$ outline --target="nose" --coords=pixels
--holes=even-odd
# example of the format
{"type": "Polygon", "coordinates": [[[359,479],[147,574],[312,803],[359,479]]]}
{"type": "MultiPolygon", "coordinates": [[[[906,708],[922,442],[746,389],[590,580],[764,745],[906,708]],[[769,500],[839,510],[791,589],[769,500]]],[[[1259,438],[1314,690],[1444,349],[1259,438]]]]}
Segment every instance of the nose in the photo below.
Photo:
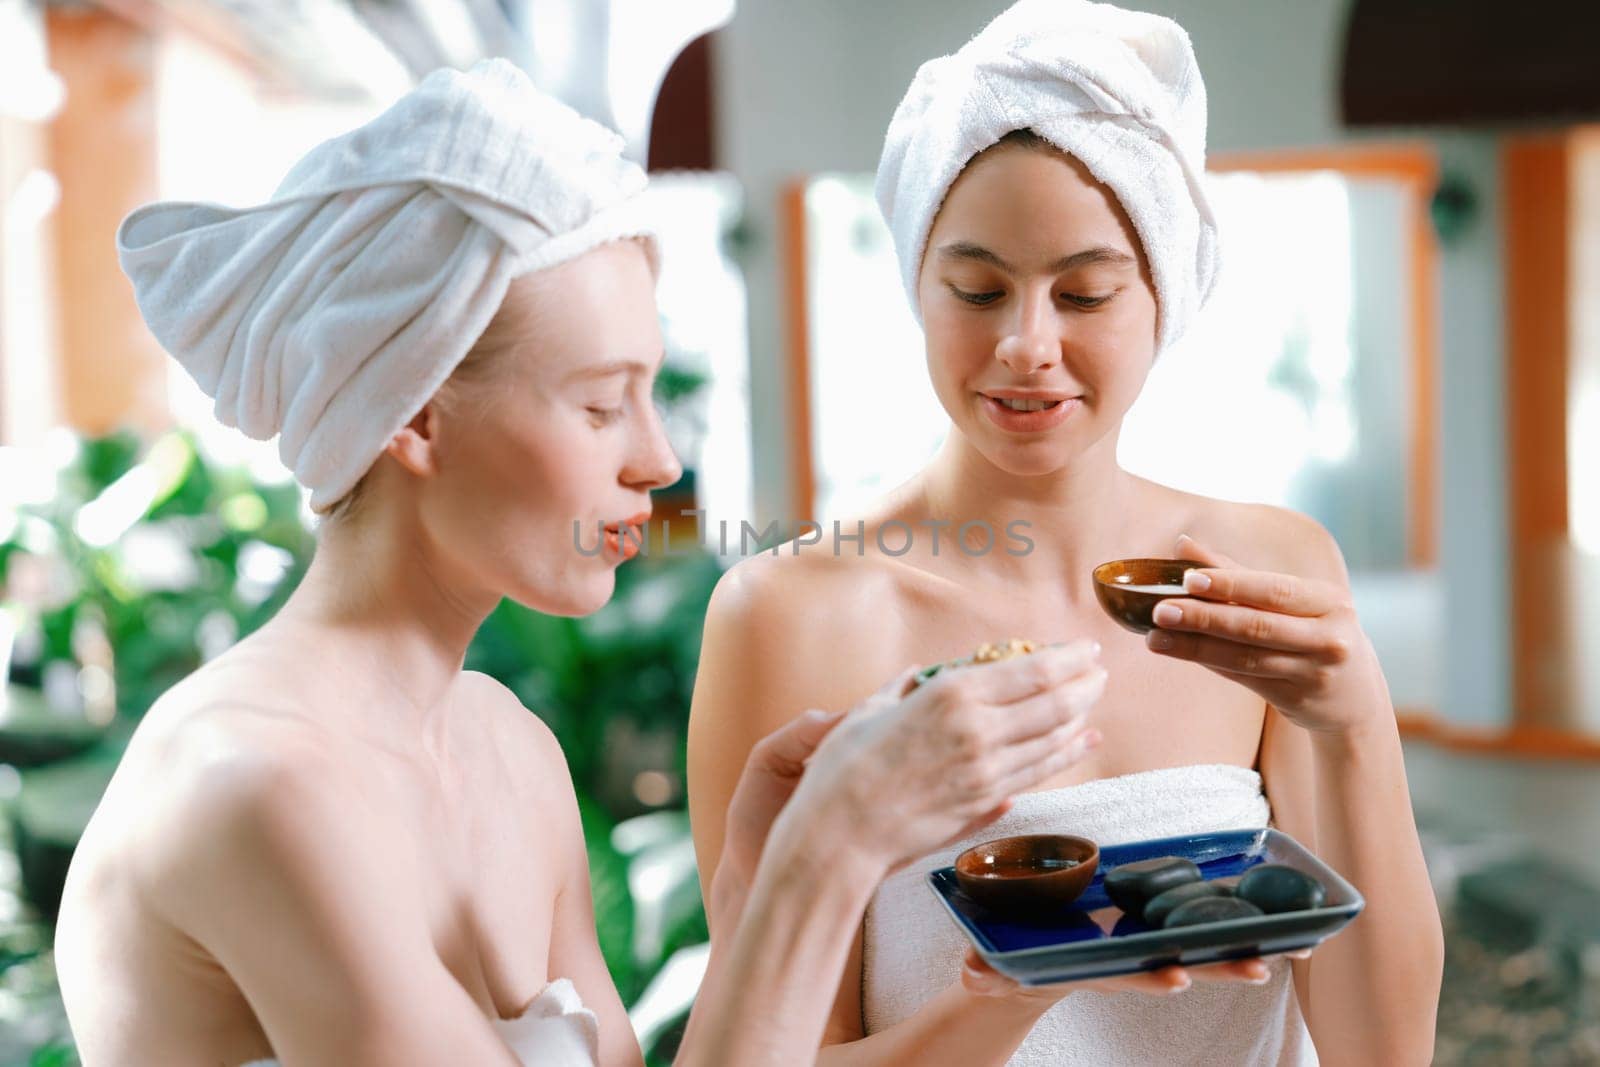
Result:
{"type": "Polygon", "coordinates": [[[652,405],[644,421],[644,426],[636,439],[637,444],[622,474],[622,480],[631,487],[647,491],[672,485],[678,481],[683,471],[682,465],[676,456],[667,437],[659,412],[652,405]]]}
{"type": "Polygon", "coordinates": [[[1008,325],[1007,333],[996,346],[996,357],[1018,376],[1026,376],[1048,368],[1060,359],[1060,344],[1056,329],[1056,320],[1052,292],[1035,290],[1014,303],[1016,310],[1008,325]]]}

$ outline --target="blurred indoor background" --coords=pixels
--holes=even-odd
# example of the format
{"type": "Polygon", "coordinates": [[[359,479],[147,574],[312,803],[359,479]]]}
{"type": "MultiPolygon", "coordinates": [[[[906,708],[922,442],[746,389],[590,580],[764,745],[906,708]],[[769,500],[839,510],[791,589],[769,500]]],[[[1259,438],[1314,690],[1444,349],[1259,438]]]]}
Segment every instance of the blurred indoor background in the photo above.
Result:
{"type": "MultiPolygon", "coordinates": [[[[660,396],[686,474],[657,498],[658,516],[696,509],[733,531],[726,544],[680,520],[671,537],[687,549],[624,567],[615,603],[589,620],[552,619],[502,604],[474,645],[468,664],[504,679],[561,737],[580,789],[604,951],[653,1062],[666,1062],[704,961],[705,934],[684,813],[683,739],[705,601],[721,570],[796,519],[838,517],[909,475],[944,432],[870,184],[887,120],[919,63],[957,48],[1005,3],[983,0],[0,0],[0,808],[0,1065],[76,1063],[51,977],[50,925],[71,851],[133,724],[162,690],[270,615],[302,572],[312,541],[308,513],[273,450],[228,431],[143,327],[112,247],[120,217],[155,197],[255,203],[308,147],[371,117],[433,68],[507,55],[577,108],[619,130],[652,174],[665,251],[659,299],[670,354],[660,396]]],[[[1128,420],[1120,456],[1129,469],[1190,490],[1298,507],[1333,530],[1349,559],[1361,614],[1388,671],[1449,948],[1436,1063],[1600,1065],[1600,595],[1600,502],[1600,4],[1559,0],[1456,0],[1156,0],[1138,6],[1177,18],[1191,35],[1209,91],[1211,164],[1229,261],[1221,290],[1190,338],[1162,360],[1128,420]],[[1174,449],[1167,429],[1200,405],[1216,432],[1174,449]]]]}

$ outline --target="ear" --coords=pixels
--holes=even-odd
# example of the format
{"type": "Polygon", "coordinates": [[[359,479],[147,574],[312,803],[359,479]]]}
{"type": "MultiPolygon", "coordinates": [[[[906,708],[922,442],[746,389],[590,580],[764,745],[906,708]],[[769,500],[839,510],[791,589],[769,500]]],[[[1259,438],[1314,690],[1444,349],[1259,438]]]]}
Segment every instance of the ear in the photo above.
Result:
{"type": "Polygon", "coordinates": [[[437,473],[437,440],[441,425],[440,412],[431,400],[413,417],[411,421],[391,438],[385,448],[385,453],[396,461],[413,476],[426,477],[437,473]]]}

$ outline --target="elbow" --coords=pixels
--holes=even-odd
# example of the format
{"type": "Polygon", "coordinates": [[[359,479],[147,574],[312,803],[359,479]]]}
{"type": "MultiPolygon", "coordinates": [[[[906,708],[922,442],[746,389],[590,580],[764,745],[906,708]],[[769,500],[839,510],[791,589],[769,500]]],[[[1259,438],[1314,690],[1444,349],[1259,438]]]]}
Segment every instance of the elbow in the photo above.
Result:
{"type": "Polygon", "coordinates": [[[1336,1049],[1326,1049],[1317,1044],[1318,1061],[1324,1067],[1373,1067],[1380,1064],[1384,1067],[1428,1067],[1434,1061],[1435,1025],[1431,1012],[1425,1028],[1419,1019],[1414,1026],[1407,1026],[1402,1030],[1391,1028],[1384,1032],[1370,1032],[1365,1035],[1366,1040],[1343,1041],[1336,1049]]]}
{"type": "Polygon", "coordinates": [[[1425,925],[1413,948],[1414,969],[1412,975],[1416,999],[1409,999],[1408,1009],[1403,1016],[1391,1018],[1382,1057],[1367,1062],[1401,1065],[1417,1064],[1425,1067],[1433,1062],[1438,1011],[1445,958],[1445,943],[1441,925],[1436,921],[1425,925]]]}
{"type": "Polygon", "coordinates": [[[1369,982],[1366,997],[1351,1001],[1340,1011],[1344,1024],[1337,1027],[1337,1038],[1328,1038],[1326,1025],[1313,1031],[1320,1062],[1326,1067],[1371,1067],[1380,1063],[1386,1067],[1426,1067],[1433,1062],[1445,953],[1443,930],[1438,923],[1419,924],[1413,939],[1394,945],[1397,951],[1403,947],[1405,956],[1395,956],[1384,972],[1386,980],[1369,982]]]}

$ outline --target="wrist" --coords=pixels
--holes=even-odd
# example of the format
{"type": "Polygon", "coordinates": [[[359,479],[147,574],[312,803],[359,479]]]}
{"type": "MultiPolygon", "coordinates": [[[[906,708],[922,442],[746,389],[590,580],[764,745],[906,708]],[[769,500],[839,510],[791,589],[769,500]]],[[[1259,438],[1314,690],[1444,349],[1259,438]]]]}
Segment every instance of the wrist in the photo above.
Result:
{"type": "Polygon", "coordinates": [[[712,878],[706,903],[708,922],[715,930],[736,925],[750,891],[751,873],[735,869],[736,865],[728,862],[726,858],[718,866],[712,878]]]}
{"type": "Polygon", "coordinates": [[[859,831],[835,826],[819,812],[810,812],[792,807],[783,812],[775,823],[762,856],[761,867],[766,868],[770,862],[777,869],[789,872],[803,872],[808,879],[818,877],[852,885],[865,884],[875,886],[889,871],[890,865],[878,848],[859,831]]]}
{"type": "Polygon", "coordinates": [[[1320,759],[1342,761],[1354,760],[1398,738],[1397,727],[1391,707],[1375,707],[1371,712],[1336,728],[1311,731],[1312,749],[1320,759]]]}
{"type": "Polygon", "coordinates": [[[1030,993],[1025,987],[1015,987],[1002,994],[986,993],[968,987],[963,983],[962,987],[965,998],[970,1003],[967,1010],[984,1013],[986,1017],[998,1024],[1019,1023],[1031,1029],[1032,1024],[1063,998],[1060,994],[1048,995],[1030,993]]]}

